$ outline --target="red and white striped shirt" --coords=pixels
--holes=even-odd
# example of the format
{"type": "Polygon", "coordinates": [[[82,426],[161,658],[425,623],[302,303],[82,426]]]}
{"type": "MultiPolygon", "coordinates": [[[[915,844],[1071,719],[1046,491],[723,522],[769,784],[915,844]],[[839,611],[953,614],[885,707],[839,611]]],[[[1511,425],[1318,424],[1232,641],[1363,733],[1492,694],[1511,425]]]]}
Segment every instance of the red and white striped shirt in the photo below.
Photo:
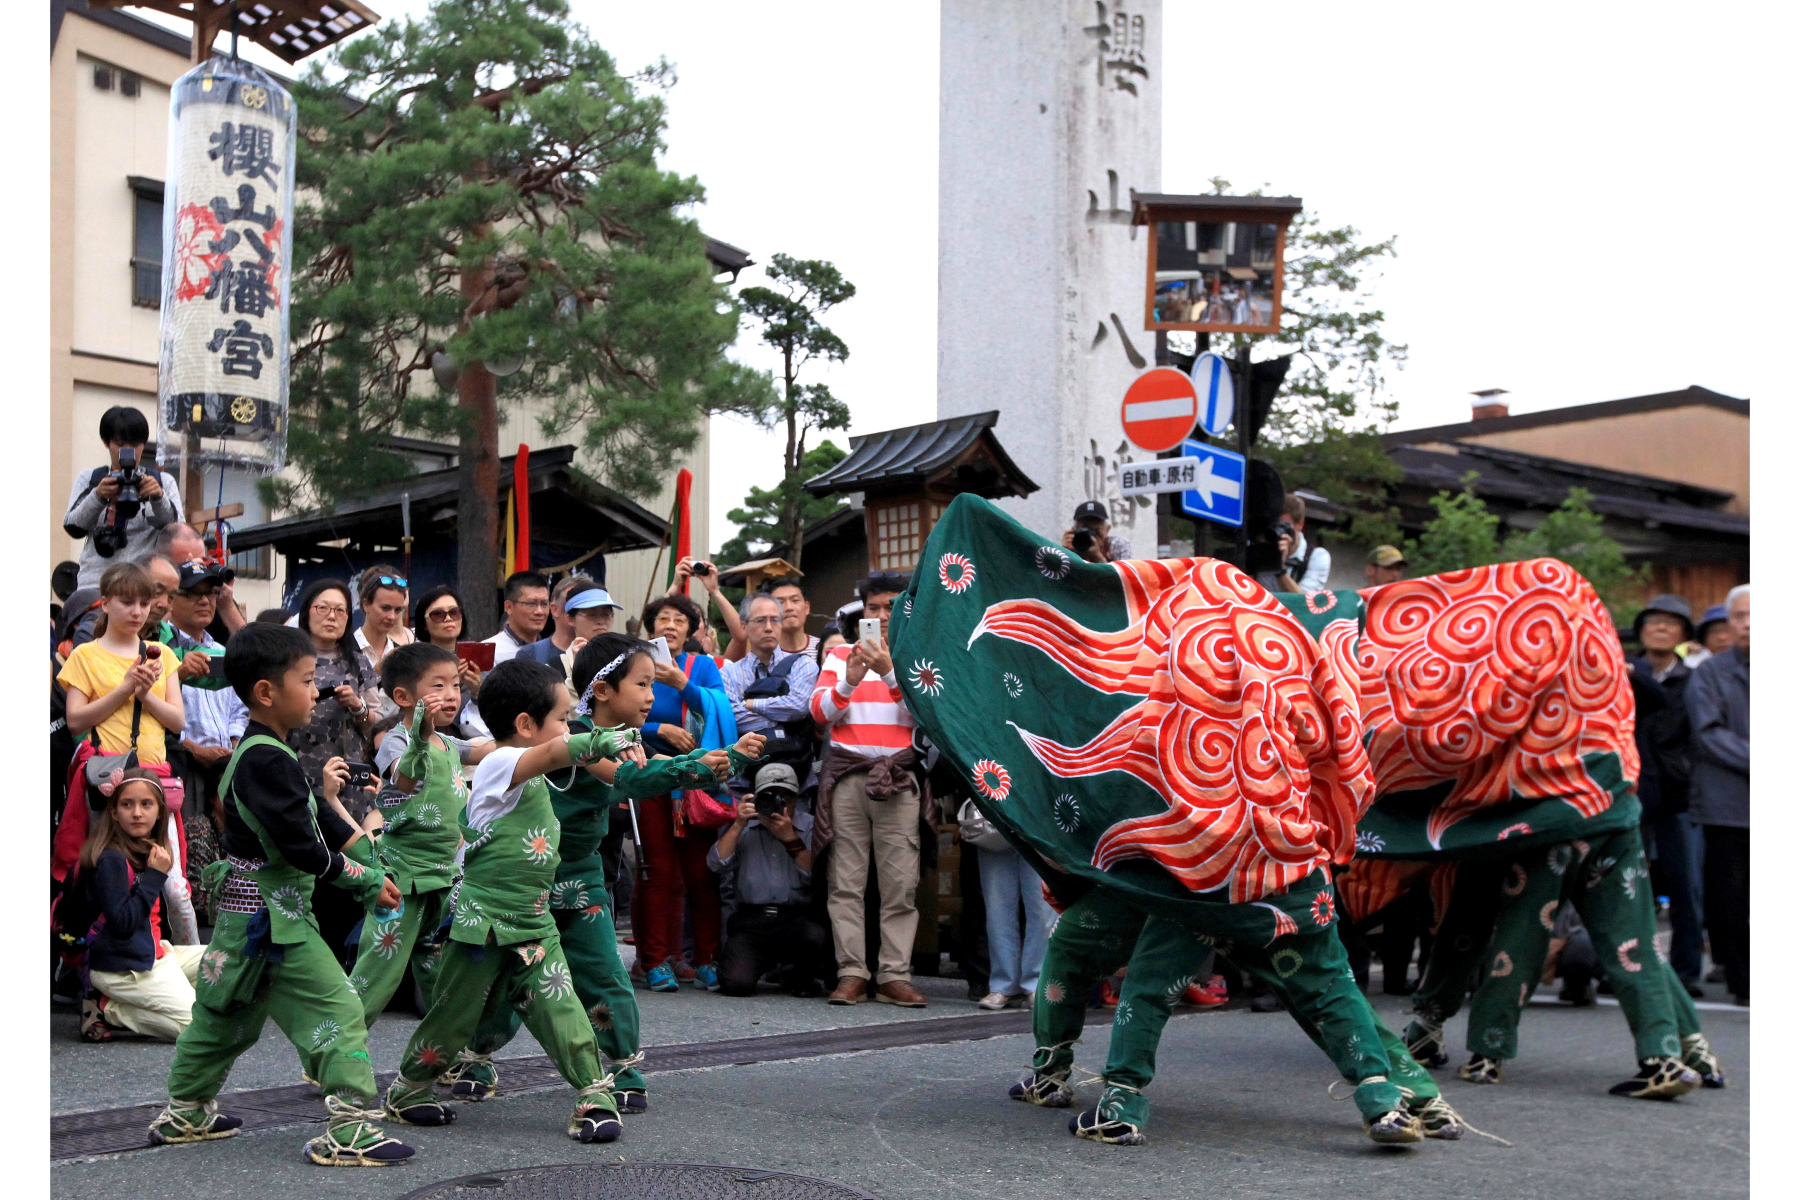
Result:
{"type": "Polygon", "coordinates": [[[911,746],[915,723],[902,701],[902,694],[892,671],[880,678],[870,671],[853,689],[846,677],[846,664],[853,647],[847,644],[831,650],[821,668],[811,702],[812,716],[820,723],[831,727],[831,744],[867,758],[892,755],[911,746]]]}

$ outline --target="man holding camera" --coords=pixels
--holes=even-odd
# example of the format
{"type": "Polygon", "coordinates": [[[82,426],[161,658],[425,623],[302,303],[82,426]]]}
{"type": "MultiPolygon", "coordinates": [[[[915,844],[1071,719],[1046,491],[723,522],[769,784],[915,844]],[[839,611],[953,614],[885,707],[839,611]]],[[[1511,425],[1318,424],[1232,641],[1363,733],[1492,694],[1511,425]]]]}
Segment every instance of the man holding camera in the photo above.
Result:
{"type": "Polygon", "coordinates": [[[1072,528],[1063,533],[1062,545],[1088,561],[1102,564],[1132,558],[1132,548],[1129,539],[1112,533],[1107,508],[1101,501],[1089,500],[1079,505],[1075,511],[1072,528]]]}
{"type": "Polygon", "coordinates": [[[170,761],[182,777],[185,794],[192,801],[182,814],[188,842],[185,864],[196,909],[210,914],[212,900],[201,887],[201,872],[221,855],[217,832],[224,826],[224,813],[218,797],[218,785],[227,762],[248,724],[248,709],[223,676],[224,646],[209,633],[223,589],[235,579],[235,572],[221,565],[195,561],[179,566],[178,583],[168,596],[169,644],[180,657],[178,672],[186,721],[176,753],[171,745],[170,761]]]}
{"type": "Polygon", "coordinates": [[[183,517],[175,477],[156,469],[154,456],[144,454],[150,435],[147,418],[135,408],[114,405],[101,418],[99,433],[109,452],[109,463],[75,479],[63,527],[70,537],[86,539],[79,560],[78,586],[97,585],[105,569],[116,561],[134,560],[150,550],[157,530],[183,517]]]}
{"type": "Polygon", "coordinates": [[[1331,566],[1331,554],[1322,546],[1309,546],[1304,534],[1306,519],[1305,501],[1296,494],[1288,493],[1284,499],[1282,520],[1278,524],[1278,548],[1282,562],[1282,569],[1272,590],[1286,592],[1313,592],[1326,590],[1331,566]]]}
{"type": "Polygon", "coordinates": [[[813,818],[798,808],[799,785],[795,770],[783,763],[767,763],[755,772],[756,791],[738,799],[736,816],[707,853],[707,864],[718,875],[728,934],[719,957],[720,993],[729,996],[754,995],[758,980],[771,969],[781,969],[781,986],[793,996],[814,997],[823,993],[821,982],[832,978],[834,967],[830,935],[810,914],[812,854],[808,846],[813,818]]]}

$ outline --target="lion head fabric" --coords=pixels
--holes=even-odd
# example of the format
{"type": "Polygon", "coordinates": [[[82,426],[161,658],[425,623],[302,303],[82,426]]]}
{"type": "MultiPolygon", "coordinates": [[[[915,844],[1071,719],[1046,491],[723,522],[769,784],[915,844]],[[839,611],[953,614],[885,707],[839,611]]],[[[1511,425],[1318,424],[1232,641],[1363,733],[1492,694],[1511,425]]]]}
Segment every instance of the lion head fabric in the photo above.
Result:
{"type": "Polygon", "coordinates": [[[896,675],[920,727],[966,780],[982,811],[1017,843],[1069,874],[1169,899],[1252,902],[1271,897],[1356,853],[1441,853],[1608,817],[1635,777],[1630,694],[1616,637],[1589,586],[1563,564],[1544,559],[1354,592],[1273,595],[1227,563],[1204,558],[1090,564],[1028,531],[985,500],[961,495],[938,520],[890,628],[896,675]]]}
{"type": "Polygon", "coordinates": [[[1361,592],[1367,616],[1356,649],[1361,714],[1380,799],[1361,822],[1358,847],[1363,854],[1414,857],[1480,853],[1504,840],[1510,853],[1523,841],[1567,840],[1636,825],[1639,809],[1633,793],[1640,766],[1634,740],[1635,706],[1621,644],[1609,613],[1585,578],[1557,559],[1540,559],[1476,568],[1389,584],[1361,592]]]}
{"type": "Polygon", "coordinates": [[[1174,880],[1186,894],[1211,893],[1235,903],[1259,900],[1353,855],[1357,815],[1374,797],[1374,775],[1362,744],[1353,649],[1361,605],[1354,593],[1315,593],[1306,621],[1234,567],[1210,558],[1092,565],[1037,537],[978,497],[962,496],[940,518],[893,624],[895,670],[915,716],[936,745],[962,770],[984,812],[1055,865],[1076,874],[1137,882],[1166,895],[1158,876],[1174,880]]]}

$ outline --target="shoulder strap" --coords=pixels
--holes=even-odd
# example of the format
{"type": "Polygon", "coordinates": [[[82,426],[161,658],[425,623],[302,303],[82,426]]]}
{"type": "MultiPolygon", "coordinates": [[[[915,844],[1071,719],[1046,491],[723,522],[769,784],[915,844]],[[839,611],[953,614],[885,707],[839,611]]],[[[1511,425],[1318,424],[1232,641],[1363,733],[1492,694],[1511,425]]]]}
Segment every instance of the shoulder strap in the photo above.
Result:
{"type": "Polygon", "coordinates": [[[260,745],[276,746],[298,762],[298,754],[284,742],[265,734],[256,734],[241,740],[222,774],[218,787],[221,796],[231,793],[232,781],[236,770],[245,752],[251,748],[260,745]]]}

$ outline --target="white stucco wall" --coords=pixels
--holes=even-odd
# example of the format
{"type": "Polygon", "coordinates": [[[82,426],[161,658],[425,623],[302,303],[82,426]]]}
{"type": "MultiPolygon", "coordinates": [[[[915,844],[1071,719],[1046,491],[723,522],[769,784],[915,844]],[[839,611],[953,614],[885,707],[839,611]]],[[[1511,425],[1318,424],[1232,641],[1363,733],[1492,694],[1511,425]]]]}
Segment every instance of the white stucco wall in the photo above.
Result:
{"type": "Polygon", "coordinates": [[[938,417],[995,409],[1002,413],[996,432],[1012,457],[1043,490],[1005,506],[1029,526],[1050,535],[1062,530],[1082,500],[1104,499],[1139,554],[1155,554],[1155,511],[1118,496],[1116,463],[1139,455],[1125,444],[1118,408],[1125,389],[1140,372],[1123,347],[1114,314],[1145,364],[1154,363],[1154,336],[1143,329],[1146,230],[1129,226],[1130,193],[1160,188],[1161,0],[1106,4],[1090,0],[943,0],[941,8],[938,417]],[[1107,64],[1137,54],[1144,73],[1107,64]],[[1101,27],[1113,48],[1102,56],[1101,27]],[[1122,15],[1126,38],[1115,36],[1122,15]]]}

